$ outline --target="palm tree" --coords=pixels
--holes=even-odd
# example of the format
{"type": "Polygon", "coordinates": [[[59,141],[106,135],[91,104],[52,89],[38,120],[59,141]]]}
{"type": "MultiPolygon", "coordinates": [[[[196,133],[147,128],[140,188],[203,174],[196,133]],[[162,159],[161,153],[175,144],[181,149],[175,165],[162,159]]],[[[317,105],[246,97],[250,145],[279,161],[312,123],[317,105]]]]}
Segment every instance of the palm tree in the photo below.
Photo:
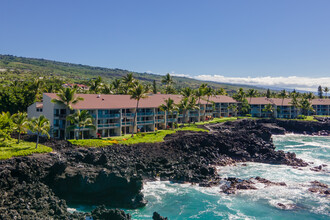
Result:
{"type": "Polygon", "coordinates": [[[161,82],[167,86],[169,86],[173,84],[174,83],[173,78],[168,72],[164,77],[163,75],[161,82]]]}
{"type": "Polygon", "coordinates": [[[237,105],[233,104],[231,104],[228,106],[228,110],[231,110],[234,114],[236,117],[238,110],[238,109],[237,105]]]}
{"type": "MultiPolygon", "coordinates": [[[[84,100],[84,99],[76,95],[76,89],[74,89],[66,88],[66,89],[59,91],[61,92],[57,94],[58,98],[59,99],[52,99],[51,102],[52,102],[59,105],[63,105],[65,106],[67,111],[73,109],[72,105],[76,104],[80,101],[84,100]]],[[[66,140],[66,135],[67,121],[65,120],[65,133],[64,137],[66,140]]]]}
{"type": "Polygon", "coordinates": [[[216,93],[218,95],[227,95],[227,93],[225,89],[223,88],[221,88],[217,90],[216,93]]]}
{"type": "Polygon", "coordinates": [[[214,90],[210,87],[206,87],[204,91],[204,95],[207,96],[207,100],[205,101],[207,101],[204,113],[204,120],[206,116],[207,105],[208,107],[210,97],[214,95],[214,90]]]}
{"type": "Polygon", "coordinates": [[[29,124],[29,129],[33,132],[37,134],[37,135],[36,150],[37,148],[39,143],[39,139],[40,135],[45,135],[49,138],[50,123],[48,119],[43,115],[41,115],[37,118],[32,118],[30,122],[29,120],[28,126],[29,124]]]}
{"type": "Polygon", "coordinates": [[[308,98],[306,97],[302,98],[299,102],[299,106],[302,110],[303,111],[302,114],[305,115],[309,115],[310,110],[311,111],[315,111],[314,110],[308,98]]]}
{"type": "Polygon", "coordinates": [[[193,90],[189,87],[184,88],[181,92],[181,95],[186,98],[188,98],[193,95],[193,90]]]}
{"type": "Polygon", "coordinates": [[[9,112],[2,112],[0,115],[0,137],[4,139],[3,140],[4,142],[7,138],[10,139],[10,135],[12,132],[13,127],[12,122],[12,120],[9,112]]]}
{"type": "MultiPolygon", "coordinates": [[[[73,114],[71,114],[67,116],[66,120],[71,122],[71,125],[69,126],[68,127],[69,130],[72,130],[78,127],[78,134],[76,135],[76,139],[79,139],[79,136],[81,129],[85,128],[89,128],[96,129],[96,128],[93,123],[93,119],[92,117],[87,110],[81,110],[83,111],[78,110],[73,114]]],[[[84,139],[83,132],[82,133],[82,139],[84,139]]]]}
{"type": "Polygon", "coordinates": [[[271,113],[271,117],[274,117],[274,108],[272,104],[267,104],[267,106],[266,104],[264,108],[265,109],[261,110],[267,113],[271,113]]]}
{"type": "Polygon", "coordinates": [[[116,93],[114,94],[119,94],[120,92],[120,90],[122,85],[121,84],[121,80],[119,79],[114,79],[111,83],[113,87],[114,92],[116,93]]]}
{"type": "Polygon", "coordinates": [[[234,99],[239,102],[243,102],[244,98],[245,100],[246,94],[243,89],[244,88],[239,88],[239,90],[237,90],[237,91],[233,96],[234,99]]]}
{"type": "Polygon", "coordinates": [[[305,96],[309,101],[310,102],[313,98],[314,100],[316,96],[311,92],[309,92],[309,94],[308,92],[306,96],[305,96]]]}
{"type": "Polygon", "coordinates": [[[296,93],[291,93],[291,100],[290,104],[292,104],[294,106],[296,114],[296,118],[298,114],[299,104],[298,100],[297,97],[298,99],[298,94],[296,93]]]}
{"type": "Polygon", "coordinates": [[[281,90],[281,91],[278,95],[282,100],[282,107],[283,105],[284,100],[287,96],[287,93],[285,89],[281,90]]]}
{"type": "Polygon", "coordinates": [[[91,84],[89,89],[91,92],[96,94],[100,92],[103,86],[103,81],[101,77],[100,76],[95,80],[91,81],[91,84]]]}
{"type": "Polygon", "coordinates": [[[325,86],[324,91],[326,94],[326,98],[328,98],[327,93],[329,92],[329,88],[327,86],[326,88],[325,86]]]}
{"type": "Polygon", "coordinates": [[[258,93],[257,90],[253,89],[249,89],[247,92],[247,96],[250,97],[250,104],[251,102],[252,97],[256,97],[258,93]]]}
{"type": "MultiPolygon", "coordinates": [[[[200,109],[199,105],[197,104],[197,100],[195,96],[191,96],[187,99],[189,99],[188,101],[188,105],[186,110],[189,112],[189,111],[194,110],[200,109]]],[[[188,117],[189,119],[189,114],[188,117]]],[[[190,121],[189,122],[190,124],[190,121]]]]}
{"type": "Polygon", "coordinates": [[[14,125],[12,129],[18,133],[18,139],[17,144],[21,143],[20,142],[21,137],[21,133],[25,133],[27,130],[28,122],[27,113],[19,112],[11,116],[12,121],[14,125]]]}
{"type": "Polygon", "coordinates": [[[149,84],[145,84],[144,86],[145,90],[146,93],[150,93],[152,90],[152,85],[148,83],[149,84]]]}
{"type": "Polygon", "coordinates": [[[113,85],[111,84],[104,84],[103,86],[102,93],[105,94],[113,94],[113,85]]]}
{"type": "Polygon", "coordinates": [[[135,114],[135,116],[133,120],[133,125],[132,138],[134,135],[134,131],[137,126],[136,123],[137,119],[137,115],[138,111],[139,103],[140,100],[148,97],[143,86],[144,85],[139,84],[138,85],[134,87],[134,88],[130,90],[130,97],[131,99],[135,99],[137,102],[135,114]]]}
{"type": "MultiPolygon", "coordinates": [[[[169,112],[170,113],[172,120],[173,118],[173,112],[177,110],[177,106],[175,104],[173,99],[169,98],[163,101],[165,101],[165,104],[163,104],[159,107],[161,111],[164,111],[167,116],[169,112]]],[[[174,122],[172,122],[172,130],[174,126],[174,122]]],[[[167,118],[167,126],[168,124],[168,116],[167,118]]]]}
{"type": "Polygon", "coordinates": [[[189,107],[189,102],[188,98],[183,97],[177,105],[177,109],[178,108],[180,113],[182,113],[183,117],[182,122],[184,123],[186,120],[186,112],[189,107]]]}

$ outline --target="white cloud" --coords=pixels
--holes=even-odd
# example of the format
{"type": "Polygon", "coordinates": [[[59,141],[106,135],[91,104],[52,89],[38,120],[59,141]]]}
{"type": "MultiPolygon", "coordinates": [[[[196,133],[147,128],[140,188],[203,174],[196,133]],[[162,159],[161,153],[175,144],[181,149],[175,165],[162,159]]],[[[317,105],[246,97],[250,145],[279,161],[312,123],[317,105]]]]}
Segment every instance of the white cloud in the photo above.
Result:
{"type": "Polygon", "coordinates": [[[281,77],[273,77],[269,76],[261,77],[228,77],[220,75],[199,75],[192,78],[202,80],[220,82],[224,83],[252,85],[259,86],[267,88],[268,87],[274,87],[291,89],[295,89],[311,91],[317,91],[318,86],[320,85],[323,87],[330,87],[330,77],[321,77],[317,78],[309,77],[299,77],[295,76],[281,77]]]}

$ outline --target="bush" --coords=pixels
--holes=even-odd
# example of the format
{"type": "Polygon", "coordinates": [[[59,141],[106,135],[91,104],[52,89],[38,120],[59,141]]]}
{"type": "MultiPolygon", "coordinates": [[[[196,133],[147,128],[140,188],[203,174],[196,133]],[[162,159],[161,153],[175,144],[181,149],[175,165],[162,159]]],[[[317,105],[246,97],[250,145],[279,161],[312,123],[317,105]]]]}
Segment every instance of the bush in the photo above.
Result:
{"type": "Polygon", "coordinates": [[[252,115],[250,114],[246,114],[246,117],[252,117],[252,115]]]}
{"type": "Polygon", "coordinates": [[[307,116],[303,115],[299,115],[298,114],[297,119],[303,119],[303,120],[307,119],[307,116]]]}

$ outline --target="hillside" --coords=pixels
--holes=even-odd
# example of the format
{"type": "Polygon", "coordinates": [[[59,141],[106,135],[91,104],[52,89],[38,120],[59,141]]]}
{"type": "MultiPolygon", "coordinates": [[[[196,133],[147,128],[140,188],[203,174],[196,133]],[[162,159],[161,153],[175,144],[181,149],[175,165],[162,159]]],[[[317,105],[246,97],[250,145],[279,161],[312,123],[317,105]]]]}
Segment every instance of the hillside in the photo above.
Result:
{"type": "MultiPolygon", "coordinates": [[[[17,79],[22,80],[37,77],[58,76],[68,82],[81,82],[101,76],[106,81],[110,81],[116,78],[122,77],[131,71],[113,68],[115,69],[110,68],[96,67],[85,65],[54,61],[42,59],[20,57],[9,55],[0,55],[0,70],[4,71],[8,70],[6,76],[2,76],[2,80],[13,80],[17,79]]],[[[196,88],[205,81],[175,76],[173,78],[176,83],[175,87],[179,88],[184,87],[189,87],[196,88]]],[[[239,85],[225,84],[213,82],[207,82],[211,87],[216,88],[222,87],[231,93],[241,87],[245,89],[254,88],[264,92],[266,89],[251,86],[239,85]]],[[[162,76],[154,74],[133,72],[134,77],[145,83],[152,83],[153,79],[160,85],[162,76]]]]}

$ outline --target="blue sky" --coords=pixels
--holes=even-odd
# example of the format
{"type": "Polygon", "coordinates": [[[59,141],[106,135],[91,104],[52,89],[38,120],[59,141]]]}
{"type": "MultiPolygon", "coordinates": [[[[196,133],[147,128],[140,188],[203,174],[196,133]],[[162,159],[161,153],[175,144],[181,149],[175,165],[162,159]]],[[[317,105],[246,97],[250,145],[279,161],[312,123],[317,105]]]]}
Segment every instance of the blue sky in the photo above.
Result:
{"type": "Polygon", "coordinates": [[[330,87],[330,0],[232,0],[228,1],[214,0],[197,1],[191,0],[153,0],[87,1],[79,0],[36,1],[0,0],[0,53],[21,56],[42,58],[105,67],[126,69],[141,72],[151,72],[160,74],[171,73],[202,79],[209,79],[218,81],[251,84],[264,84],[270,81],[272,86],[311,88],[320,83],[330,87]]]}

